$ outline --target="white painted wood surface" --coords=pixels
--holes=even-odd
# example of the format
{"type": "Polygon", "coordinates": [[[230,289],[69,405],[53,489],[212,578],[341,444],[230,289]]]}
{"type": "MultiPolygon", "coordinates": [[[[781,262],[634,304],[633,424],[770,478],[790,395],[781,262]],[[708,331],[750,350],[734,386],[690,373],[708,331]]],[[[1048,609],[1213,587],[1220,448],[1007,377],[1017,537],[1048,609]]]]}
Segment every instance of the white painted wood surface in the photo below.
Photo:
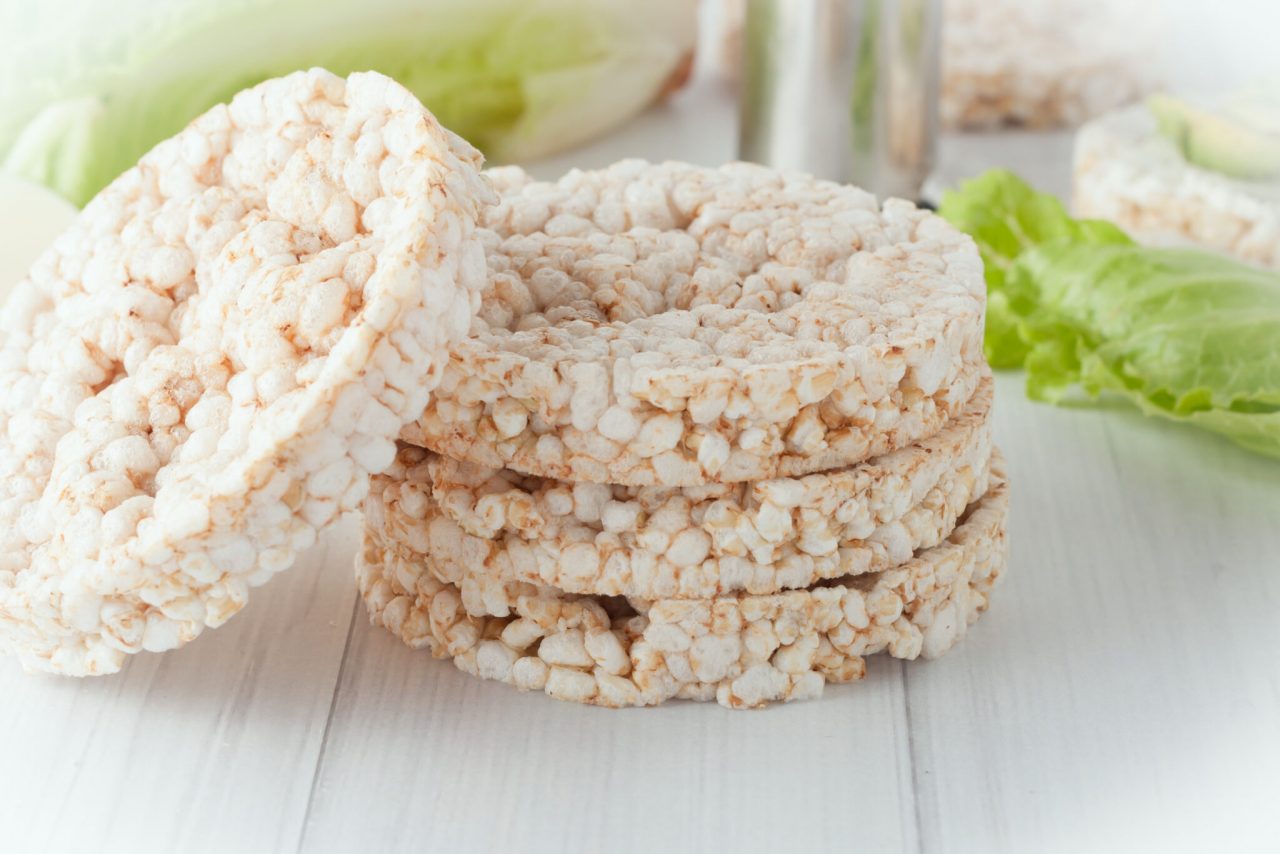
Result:
{"type": "MultiPolygon", "coordinates": [[[[26,675],[10,660],[0,660],[0,852],[688,851],[1278,851],[1280,842],[1280,466],[1213,439],[1122,411],[1056,409],[1027,402],[1015,374],[998,383],[997,433],[1013,475],[1012,562],[990,612],[955,651],[933,663],[874,660],[863,683],[830,688],[821,700],[746,714],[694,703],[623,712],[577,707],[472,679],[370,627],[352,591],[352,525],[327,537],[293,571],[257,593],[244,615],[175,654],[140,656],[118,677],[79,682],[26,675]]],[[[733,153],[732,111],[724,94],[707,85],[602,144],[538,168],[544,174],[632,155],[718,162],[733,153]]],[[[944,180],[996,163],[1014,164],[1048,188],[1064,187],[1066,149],[1061,138],[991,137],[949,141],[942,162],[944,180]]]]}

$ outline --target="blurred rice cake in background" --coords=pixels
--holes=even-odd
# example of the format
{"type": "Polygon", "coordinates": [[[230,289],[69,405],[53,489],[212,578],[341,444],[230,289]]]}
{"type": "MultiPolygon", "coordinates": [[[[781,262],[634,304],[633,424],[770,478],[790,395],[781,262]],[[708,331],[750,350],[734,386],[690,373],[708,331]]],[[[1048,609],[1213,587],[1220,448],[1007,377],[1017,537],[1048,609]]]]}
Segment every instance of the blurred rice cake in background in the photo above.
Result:
{"type": "Polygon", "coordinates": [[[1157,245],[1194,245],[1217,251],[1260,266],[1280,269],[1280,86],[1255,88],[1215,104],[1154,95],[1147,104],[1121,109],[1086,124],[1077,135],[1074,163],[1073,204],[1077,215],[1113,221],[1142,242],[1157,245]]]}

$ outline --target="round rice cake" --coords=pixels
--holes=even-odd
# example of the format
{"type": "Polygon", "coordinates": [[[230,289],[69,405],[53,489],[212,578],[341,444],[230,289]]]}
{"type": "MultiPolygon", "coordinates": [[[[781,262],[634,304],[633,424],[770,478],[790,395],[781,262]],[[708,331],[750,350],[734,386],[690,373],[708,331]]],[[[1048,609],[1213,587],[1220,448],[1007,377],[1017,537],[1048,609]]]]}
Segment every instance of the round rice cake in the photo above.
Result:
{"type": "Polygon", "coordinates": [[[454,579],[475,571],[448,558],[426,557],[385,538],[379,529],[367,526],[357,562],[357,579],[371,618],[413,648],[429,648],[437,657],[450,657],[461,670],[561,699],[606,706],[653,705],[672,698],[711,700],[736,709],[818,696],[826,682],[855,681],[865,673],[864,655],[885,651],[897,658],[937,657],[954,645],[987,606],[988,595],[1005,568],[1006,554],[1007,483],[997,454],[991,490],[973,504],[947,541],[880,573],[836,580],[805,590],[759,596],[727,596],[704,600],[631,601],[608,597],[576,596],[545,587],[512,584],[512,609],[495,616],[470,613],[454,579]]]}
{"type": "Polygon", "coordinates": [[[1008,126],[1041,129],[1076,126],[1090,118],[1140,98],[1153,88],[1156,75],[1151,72],[1151,57],[1158,52],[1163,21],[1158,6],[1148,0],[1068,0],[946,0],[942,41],[939,109],[945,127],[975,130],[1008,126]]]}
{"type": "Polygon", "coordinates": [[[934,436],[903,449],[845,469],[783,479],[692,487],[637,487],[563,482],[462,463],[410,446],[402,447],[391,469],[375,477],[365,508],[367,524],[383,532],[383,537],[421,554],[454,556],[460,564],[476,567],[476,595],[491,603],[508,580],[548,585],[571,593],[697,599],[741,591],[756,594],[810,586],[820,580],[877,571],[900,563],[945,539],[964,509],[987,490],[992,445],[989,417],[993,386],[989,376],[964,412],[934,436]]]}
{"type": "Polygon", "coordinates": [[[357,508],[367,493],[369,475],[393,461],[397,431],[424,408],[453,341],[466,334],[483,279],[483,252],[474,231],[479,205],[493,196],[479,174],[480,155],[437,123],[409,92],[380,74],[356,74],[345,80],[318,69],[262,83],[207,112],[108,186],[39,260],[5,306],[0,355],[0,646],[31,668],[79,676],[117,671],[128,653],[171,649],[226,620],[246,603],[248,590],[289,565],[337,515],[357,508]]]}
{"type": "Polygon", "coordinates": [[[981,261],[972,241],[932,214],[901,200],[878,201],[860,189],[741,163],[713,169],[678,163],[651,164],[632,160],[597,171],[572,171],[557,182],[538,182],[514,167],[489,172],[502,200],[483,215],[489,281],[471,336],[454,350],[443,380],[422,418],[402,432],[402,439],[459,460],[564,480],[632,485],[686,486],[792,476],[854,464],[931,435],[963,408],[981,381],[984,290],[981,261]]]}
{"type": "Polygon", "coordinates": [[[1077,215],[1110,220],[1141,241],[1156,245],[1193,245],[1221,252],[1248,263],[1280,270],[1280,181],[1238,179],[1189,164],[1175,146],[1158,131],[1153,115],[1141,104],[1103,116],[1083,126],[1077,135],[1074,156],[1073,207],[1077,215]]]}

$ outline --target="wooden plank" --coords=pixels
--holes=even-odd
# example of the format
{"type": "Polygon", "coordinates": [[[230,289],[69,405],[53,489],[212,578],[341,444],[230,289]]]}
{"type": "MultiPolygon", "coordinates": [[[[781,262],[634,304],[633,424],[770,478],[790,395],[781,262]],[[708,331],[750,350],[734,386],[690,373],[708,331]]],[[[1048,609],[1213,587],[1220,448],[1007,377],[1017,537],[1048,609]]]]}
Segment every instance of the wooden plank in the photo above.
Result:
{"type": "Polygon", "coordinates": [[[216,632],[209,632],[181,650],[161,656],[140,654],[116,677],[82,680],[24,674],[13,660],[0,660],[0,769],[0,815],[4,816],[5,836],[0,850],[13,851],[289,851],[297,844],[353,610],[351,527],[325,538],[290,571],[254,593],[246,610],[216,632]]]}
{"type": "Polygon", "coordinates": [[[682,703],[646,710],[613,711],[572,705],[471,678],[426,653],[410,651],[380,629],[359,625],[354,631],[301,849],[306,852],[355,851],[376,840],[378,851],[576,851],[839,850],[855,839],[869,850],[915,850],[916,836],[901,676],[896,662],[878,661],[863,684],[830,687],[821,701],[774,707],[764,713],[734,712],[713,705],[682,703]]]}
{"type": "Polygon", "coordinates": [[[1011,570],[986,619],[953,656],[906,671],[925,851],[1035,851],[1224,849],[1233,841],[1252,851],[1267,839],[1280,843],[1273,798],[1280,789],[1280,498],[1280,466],[1205,436],[1125,412],[1068,411],[1027,402],[1014,375],[1000,378],[996,435],[1009,457],[1013,485],[1011,570]]]}

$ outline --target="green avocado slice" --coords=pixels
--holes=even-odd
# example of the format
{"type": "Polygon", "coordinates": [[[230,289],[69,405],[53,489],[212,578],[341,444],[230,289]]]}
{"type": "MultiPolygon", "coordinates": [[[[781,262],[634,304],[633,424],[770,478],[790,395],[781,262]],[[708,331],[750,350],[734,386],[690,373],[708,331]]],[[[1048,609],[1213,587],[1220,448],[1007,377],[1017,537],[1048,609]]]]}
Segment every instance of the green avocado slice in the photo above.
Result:
{"type": "Polygon", "coordinates": [[[1269,128],[1260,116],[1250,116],[1247,108],[1215,112],[1168,95],[1152,95],[1147,102],[1148,109],[1155,118],[1161,134],[1171,141],[1189,163],[1239,179],[1262,180],[1280,177],[1280,134],[1269,128]]]}

